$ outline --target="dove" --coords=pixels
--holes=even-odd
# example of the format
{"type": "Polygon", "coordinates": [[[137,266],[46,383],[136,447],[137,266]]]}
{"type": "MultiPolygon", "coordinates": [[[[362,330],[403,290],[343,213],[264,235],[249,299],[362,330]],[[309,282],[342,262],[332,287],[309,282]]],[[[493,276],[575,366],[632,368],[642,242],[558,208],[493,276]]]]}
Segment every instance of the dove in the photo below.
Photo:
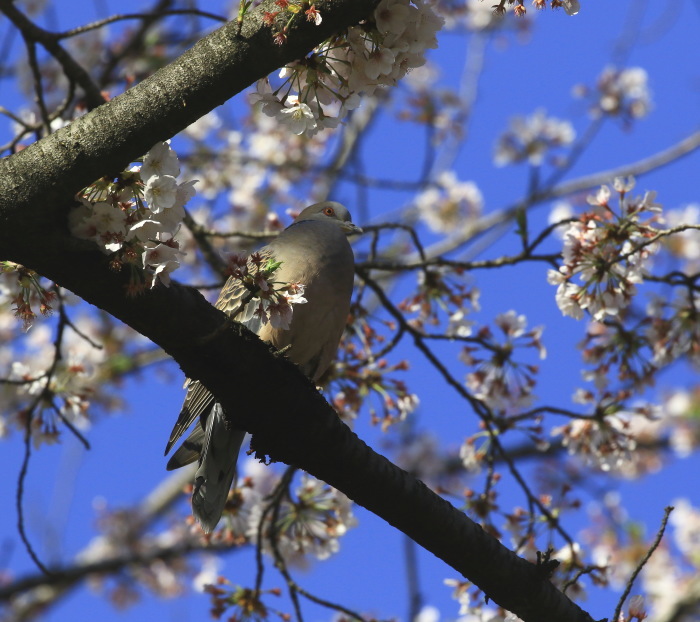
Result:
{"type": "MultiPolygon", "coordinates": [[[[303,210],[289,227],[258,252],[263,261],[270,259],[281,264],[272,277],[275,283],[303,283],[306,304],[295,304],[288,328],[275,327],[255,312],[260,301],[251,298],[250,290],[238,278],[230,277],[222,289],[215,306],[244,324],[264,341],[270,343],[298,365],[307,377],[317,383],[334,359],[349,313],[354,277],[354,257],[347,236],[363,231],[351,222],[350,212],[341,204],[330,200],[309,206],[303,210]]],[[[187,390],[182,408],[165,450],[166,455],[189,427],[194,424],[193,430],[169,460],[166,469],[173,470],[198,460],[192,497],[193,514],[207,534],[219,523],[235,474],[238,455],[246,432],[232,427],[227,421],[225,412],[214,396],[199,381],[187,379],[185,386],[187,390]]]]}

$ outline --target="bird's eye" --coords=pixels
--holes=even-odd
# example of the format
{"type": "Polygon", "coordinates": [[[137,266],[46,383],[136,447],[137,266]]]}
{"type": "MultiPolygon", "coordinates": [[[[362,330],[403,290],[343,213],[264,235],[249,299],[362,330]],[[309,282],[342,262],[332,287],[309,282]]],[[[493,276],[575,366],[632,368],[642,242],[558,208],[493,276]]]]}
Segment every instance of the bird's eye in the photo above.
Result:
{"type": "Polygon", "coordinates": [[[323,213],[328,216],[335,216],[335,213],[333,208],[331,207],[326,207],[325,209],[324,207],[323,213]]]}

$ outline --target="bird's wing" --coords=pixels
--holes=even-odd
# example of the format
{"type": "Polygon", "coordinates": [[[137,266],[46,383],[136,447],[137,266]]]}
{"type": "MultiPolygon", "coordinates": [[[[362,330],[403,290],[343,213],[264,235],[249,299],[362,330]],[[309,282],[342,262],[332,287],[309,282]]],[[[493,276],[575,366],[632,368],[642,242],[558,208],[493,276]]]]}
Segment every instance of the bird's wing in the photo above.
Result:
{"type": "Polygon", "coordinates": [[[200,382],[187,379],[186,383],[187,391],[180,413],[172,431],[165,450],[166,455],[182,435],[192,424],[195,420],[210,410],[214,402],[214,397],[200,382]]]}
{"type": "MultiPolygon", "coordinates": [[[[216,403],[209,414],[203,434],[203,445],[199,453],[206,458],[201,461],[195,476],[192,498],[193,513],[206,533],[210,533],[216,526],[223,512],[236,470],[237,459],[246,431],[233,429],[227,423],[225,414],[220,404],[216,403]]],[[[203,430],[199,422],[194,431],[203,430]]],[[[182,450],[181,447],[176,454],[182,450]]],[[[183,447],[187,444],[186,440],[183,447]]]]}
{"type": "MultiPolygon", "coordinates": [[[[238,278],[229,277],[222,289],[215,304],[216,308],[223,310],[229,316],[233,315],[235,320],[243,324],[254,333],[258,334],[262,327],[260,316],[255,314],[257,303],[251,300],[250,292],[238,278]]],[[[187,429],[199,418],[207,415],[215,402],[214,396],[200,382],[187,379],[186,384],[187,392],[180,413],[172,431],[165,450],[166,455],[187,429]]],[[[263,261],[272,256],[272,251],[268,246],[257,252],[263,257],[263,261]]],[[[252,271],[252,263],[249,258],[249,267],[252,271]]]]}
{"type": "MultiPolygon", "coordinates": [[[[178,469],[199,459],[203,447],[205,435],[201,423],[198,421],[190,434],[169,460],[166,466],[167,471],[178,469]]],[[[172,446],[172,442],[170,442],[168,447],[172,446]]],[[[181,429],[180,434],[185,431],[181,429]]]]}

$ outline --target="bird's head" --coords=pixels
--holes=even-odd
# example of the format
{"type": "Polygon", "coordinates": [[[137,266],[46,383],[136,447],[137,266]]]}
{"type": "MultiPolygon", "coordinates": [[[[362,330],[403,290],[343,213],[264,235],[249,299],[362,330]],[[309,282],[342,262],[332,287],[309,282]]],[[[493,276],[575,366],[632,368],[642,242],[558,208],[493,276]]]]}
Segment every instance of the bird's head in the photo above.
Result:
{"type": "Polygon", "coordinates": [[[310,206],[304,209],[295,220],[295,223],[303,221],[314,220],[335,222],[347,235],[354,234],[359,234],[363,232],[361,228],[353,224],[350,214],[346,207],[337,202],[331,201],[324,201],[310,206]]]}

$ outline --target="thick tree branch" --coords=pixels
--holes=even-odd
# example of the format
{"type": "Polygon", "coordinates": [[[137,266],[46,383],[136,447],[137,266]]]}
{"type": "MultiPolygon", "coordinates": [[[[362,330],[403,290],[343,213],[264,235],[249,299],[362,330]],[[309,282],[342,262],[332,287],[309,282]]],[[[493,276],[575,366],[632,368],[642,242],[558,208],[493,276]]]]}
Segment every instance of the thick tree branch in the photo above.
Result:
{"type": "Polygon", "coordinates": [[[245,19],[240,35],[236,24],[229,24],[199,42],[182,57],[142,83],[51,136],[0,162],[0,256],[29,266],[120,319],[166,350],[180,365],[187,376],[203,381],[241,428],[251,431],[256,454],[297,466],[331,484],[435,554],[482,589],[489,598],[528,622],[591,622],[591,618],[552,586],[545,570],[517,557],[453,506],[364,444],[339,418],[307,378],[284,357],[271,356],[269,347],[240,325],[232,324],[194,289],[175,284],[167,288],[160,286],[135,299],[124,296],[128,275],[109,271],[107,258],[91,246],[71,238],[66,231],[66,215],[76,191],[106,173],[119,171],[159,140],[166,139],[271,70],[301,56],[329,34],[357,22],[377,3],[372,0],[328,0],[315,3],[324,15],[320,28],[303,21],[282,48],[273,45],[269,29],[262,26],[261,15],[271,4],[267,1],[245,19]]]}
{"type": "Polygon", "coordinates": [[[267,0],[254,11],[247,14],[239,33],[239,24],[230,23],[207,36],[174,62],[126,92],[43,140],[0,162],[0,249],[8,248],[16,237],[11,233],[17,225],[29,226],[28,220],[48,234],[58,223],[53,208],[57,202],[63,204],[79,190],[103,175],[122,170],[135,158],[145,153],[158,141],[168,139],[214,108],[278,67],[304,56],[317,44],[332,34],[358,22],[377,4],[378,0],[326,0],[315,3],[324,16],[319,27],[301,18],[291,31],[284,47],[274,45],[270,28],[262,24],[262,14],[273,7],[273,0],[267,0]],[[40,199],[45,204],[40,213],[27,211],[30,205],[37,205],[40,199]]]}

